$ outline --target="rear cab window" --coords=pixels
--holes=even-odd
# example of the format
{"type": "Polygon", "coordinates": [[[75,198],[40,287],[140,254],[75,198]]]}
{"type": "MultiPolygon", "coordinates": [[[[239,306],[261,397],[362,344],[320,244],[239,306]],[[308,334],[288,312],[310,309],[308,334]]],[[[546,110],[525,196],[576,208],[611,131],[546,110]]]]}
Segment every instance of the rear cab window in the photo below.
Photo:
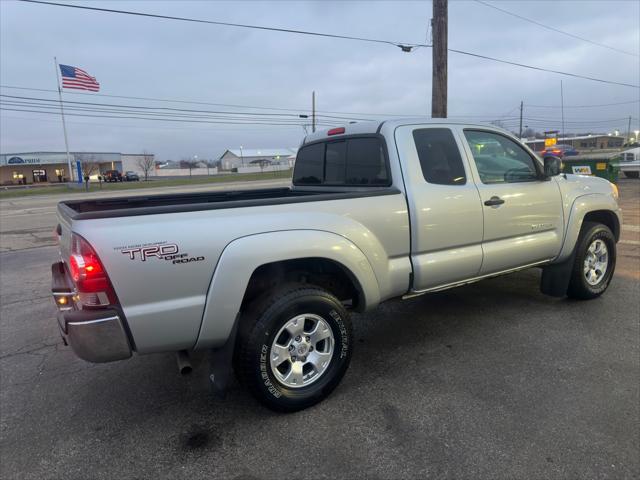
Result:
{"type": "Polygon", "coordinates": [[[460,151],[451,130],[447,128],[422,128],[413,131],[413,137],[424,179],[430,184],[449,185],[466,185],[466,175],[460,151]]]}
{"type": "Polygon", "coordinates": [[[391,185],[391,178],[385,145],[380,135],[345,137],[333,140],[324,140],[303,146],[298,152],[293,177],[293,185],[298,186],[338,186],[381,187],[391,185]]]}

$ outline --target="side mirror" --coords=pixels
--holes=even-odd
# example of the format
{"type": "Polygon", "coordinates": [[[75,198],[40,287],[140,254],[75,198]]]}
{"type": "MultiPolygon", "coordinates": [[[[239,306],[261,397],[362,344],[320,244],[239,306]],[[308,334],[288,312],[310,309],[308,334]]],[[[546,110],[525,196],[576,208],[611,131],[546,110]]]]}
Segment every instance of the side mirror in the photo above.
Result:
{"type": "Polygon", "coordinates": [[[548,156],[544,158],[544,172],[547,177],[551,177],[559,175],[561,172],[561,162],[560,158],[553,156],[548,156]]]}

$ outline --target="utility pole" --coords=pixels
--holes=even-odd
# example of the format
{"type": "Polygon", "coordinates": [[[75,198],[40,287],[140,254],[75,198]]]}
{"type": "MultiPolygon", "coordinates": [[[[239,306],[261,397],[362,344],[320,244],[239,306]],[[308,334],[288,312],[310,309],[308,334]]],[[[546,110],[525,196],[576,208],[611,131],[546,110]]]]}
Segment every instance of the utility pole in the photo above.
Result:
{"type": "Polygon", "coordinates": [[[523,119],[523,101],[521,101],[520,106],[519,128],[519,139],[522,139],[522,135],[523,119]]]}
{"type": "Polygon", "coordinates": [[[561,79],[561,86],[560,84],[561,90],[561,110],[562,122],[562,126],[561,137],[565,137],[564,115],[564,109],[563,90],[563,83],[561,79]]]}
{"type": "Polygon", "coordinates": [[[315,91],[312,91],[312,132],[315,132],[316,130],[316,119],[315,100],[315,91]]]}
{"type": "Polygon", "coordinates": [[[628,121],[627,137],[625,142],[622,143],[630,143],[631,141],[631,136],[630,138],[631,132],[630,128],[631,126],[631,116],[629,116],[628,121]]]}
{"type": "Polygon", "coordinates": [[[433,17],[431,21],[432,33],[433,37],[432,44],[432,118],[447,118],[447,86],[448,32],[448,0],[433,0],[433,17]]]}

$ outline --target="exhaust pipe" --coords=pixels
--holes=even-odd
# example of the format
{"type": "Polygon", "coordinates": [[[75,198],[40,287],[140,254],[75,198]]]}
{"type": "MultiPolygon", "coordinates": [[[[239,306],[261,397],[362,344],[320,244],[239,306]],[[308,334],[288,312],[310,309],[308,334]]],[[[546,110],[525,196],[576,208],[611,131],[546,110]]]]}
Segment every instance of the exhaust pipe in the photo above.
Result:
{"type": "Polygon", "coordinates": [[[182,375],[189,375],[192,371],[192,366],[190,361],[189,356],[186,350],[181,350],[177,352],[177,362],[179,373],[182,375]]]}

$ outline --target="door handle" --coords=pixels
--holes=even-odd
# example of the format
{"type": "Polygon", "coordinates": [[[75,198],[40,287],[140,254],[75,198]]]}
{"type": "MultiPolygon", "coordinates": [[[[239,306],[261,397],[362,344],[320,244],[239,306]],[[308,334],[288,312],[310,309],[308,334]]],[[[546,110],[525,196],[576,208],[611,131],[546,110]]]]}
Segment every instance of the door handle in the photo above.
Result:
{"type": "Polygon", "coordinates": [[[498,206],[505,203],[506,202],[499,197],[497,196],[492,196],[490,199],[484,202],[484,205],[489,206],[498,206]]]}

